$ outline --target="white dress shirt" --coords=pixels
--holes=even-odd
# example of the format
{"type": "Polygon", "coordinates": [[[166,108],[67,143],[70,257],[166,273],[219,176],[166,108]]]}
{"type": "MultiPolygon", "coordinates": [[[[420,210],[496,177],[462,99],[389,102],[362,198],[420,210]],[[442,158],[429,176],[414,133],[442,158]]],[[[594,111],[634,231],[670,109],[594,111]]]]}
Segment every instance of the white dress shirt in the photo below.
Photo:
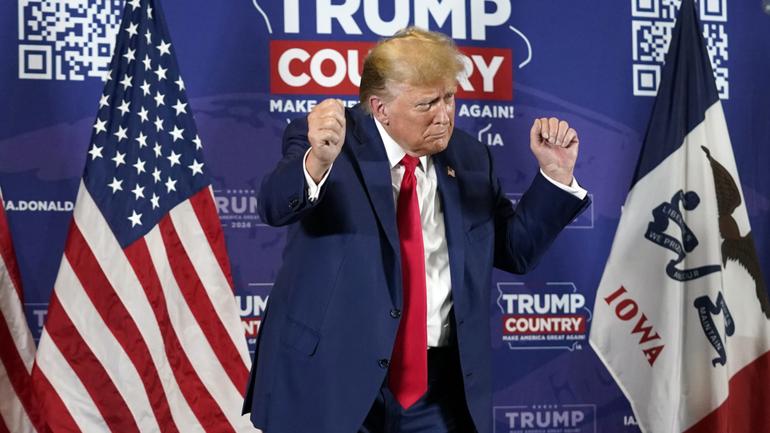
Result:
{"type": "MultiPolygon", "coordinates": [[[[450,337],[449,316],[452,305],[448,248],[445,233],[444,217],[438,192],[437,176],[431,156],[423,156],[419,158],[420,163],[415,172],[417,183],[417,193],[420,211],[425,258],[427,301],[427,341],[429,347],[446,346],[450,337]]],[[[399,163],[406,153],[387,132],[375,118],[375,123],[385,147],[390,167],[394,202],[396,204],[405,168],[399,163]]],[[[304,173],[308,187],[308,199],[314,201],[319,195],[320,191],[328,176],[331,167],[317,185],[304,165],[304,173]]],[[[561,184],[548,177],[540,170],[544,177],[555,185],[582,200],[587,195],[587,191],[578,185],[575,179],[570,187],[561,184]]],[[[310,151],[308,148],[305,158],[310,151]]]]}

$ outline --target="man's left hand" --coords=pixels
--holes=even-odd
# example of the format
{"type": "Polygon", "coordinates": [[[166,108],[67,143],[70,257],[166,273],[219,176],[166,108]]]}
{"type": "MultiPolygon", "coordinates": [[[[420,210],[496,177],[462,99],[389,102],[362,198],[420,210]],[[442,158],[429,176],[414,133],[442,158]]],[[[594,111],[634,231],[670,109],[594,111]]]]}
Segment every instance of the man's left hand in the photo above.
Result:
{"type": "Polygon", "coordinates": [[[530,147],[544,173],[551,178],[567,186],[571,185],[573,180],[573,172],[578,153],[579,141],[576,131],[565,121],[553,117],[535,119],[530,134],[530,147]]]}

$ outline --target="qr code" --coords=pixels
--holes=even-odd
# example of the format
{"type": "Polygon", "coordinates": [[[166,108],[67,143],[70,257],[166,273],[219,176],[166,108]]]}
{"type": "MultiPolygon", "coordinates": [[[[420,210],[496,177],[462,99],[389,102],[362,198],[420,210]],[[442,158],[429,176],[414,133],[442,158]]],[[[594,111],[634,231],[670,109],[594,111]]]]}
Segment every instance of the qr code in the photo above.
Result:
{"type": "Polygon", "coordinates": [[[19,0],[19,79],[28,79],[83,80],[87,77],[103,77],[107,71],[111,58],[124,4],[124,0],[19,0]]]}
{"type": "MultiPolygon", "coordinates": [[[[681,0],[632,0],[632,24],[633,46],[632,54],[633,86],[633,94],[637,96],[655,96],[660,82],[661,71],[670,42],[681,0]]],[[[727,10],[727,0],[698,0],[697,4],[709,55],[715,78],[718,91],[721,99],[729,99],[728,63],[728,36],[726,32],[727,10]]]]}

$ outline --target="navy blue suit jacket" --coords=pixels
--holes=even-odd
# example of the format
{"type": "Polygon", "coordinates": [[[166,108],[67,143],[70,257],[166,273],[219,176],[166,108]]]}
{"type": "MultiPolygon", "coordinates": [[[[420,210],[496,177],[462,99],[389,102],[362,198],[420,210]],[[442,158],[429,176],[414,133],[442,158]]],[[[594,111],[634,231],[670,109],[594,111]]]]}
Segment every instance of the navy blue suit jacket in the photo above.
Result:
{"type": "MultiPolygon", "coordinates": [[[[273,226],[289,225],[282,265],[273,287],[261,327],[244,408],[254,424],[269,433],[354,433],[361,426],[383,383],[399,323],[398,314],[390,314],[402,307],[402,289],[396,216],[388,158],[372,117],[358,107],[346,110],[346,141],[316,202],[308,201],[302,161],[308,147],[306,118],[290,123],[284,135],[282,160],[262,182],[258,208],[263,221],[273,226]]],[[[560,231],[589,203],[564,192],[539,175],[514,209],[501,190],[488,147],[456,128],[445,151],[433,156],[444,215],[449,254],[455,332],[461,360],[467,404],[479,433],[492,432],[490,337],[489,329],[491,274],[493,266],[519,274],[532,268],[560,231]]]]}

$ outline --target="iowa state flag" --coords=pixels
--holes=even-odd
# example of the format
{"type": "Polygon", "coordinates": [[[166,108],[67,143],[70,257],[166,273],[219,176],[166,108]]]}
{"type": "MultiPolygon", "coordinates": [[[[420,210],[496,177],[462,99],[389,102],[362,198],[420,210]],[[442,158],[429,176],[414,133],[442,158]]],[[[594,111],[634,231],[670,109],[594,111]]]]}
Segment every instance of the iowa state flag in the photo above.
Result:
{"type": "Polygon", "coordinates": [[[683,1],[663,70],[660,87],[630,193],[627,199],[596,298],[590,342],[629,400],[643,432],[700,432],[739,433],[770,432],[770,309],[766,288],[761,274],[725,120],[692,0],[683,1]]]}

